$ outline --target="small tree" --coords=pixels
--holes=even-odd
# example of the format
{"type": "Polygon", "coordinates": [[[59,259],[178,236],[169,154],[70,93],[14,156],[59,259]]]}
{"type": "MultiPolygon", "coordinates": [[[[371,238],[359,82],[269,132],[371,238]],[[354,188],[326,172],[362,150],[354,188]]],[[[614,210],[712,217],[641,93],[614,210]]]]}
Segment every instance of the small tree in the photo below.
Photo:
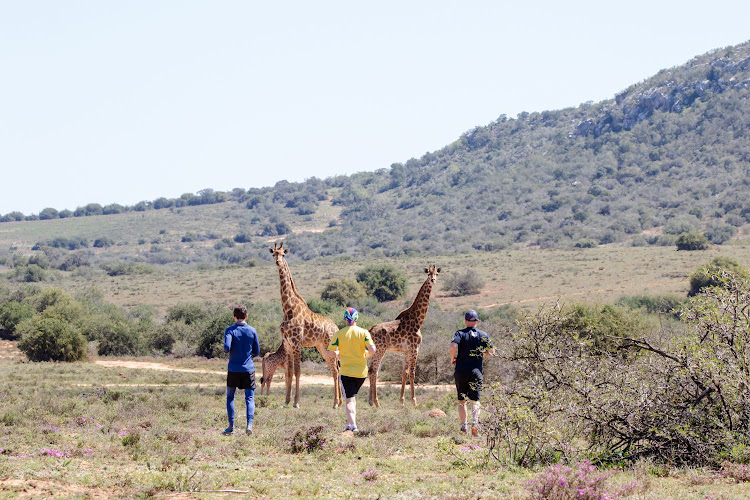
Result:
{"type": "Polygon", "coordinates": [[[687,295],[691,297],[701,292],[704,288],[721,285],[721,281],[716,278],[723,271],[742,278],[748,278],[748,270],[746,269],[735,260],[731,258],[719,256],[714,258],[703,266],[695,270],[690,277],[690,289],[687,295]]]}
{"type": "Polygon", "coordinates": [[[21,351],[25,353],[31,361],[56,361],[71,362],[86,359],[86,340],[79,330],[67,322],[56,317],[47,317],[39,314],[30,320],[25,321],[18,326],[21,336],[18,346],[21,351]]]}
{"type": "Polygon", "coordinates": [[[708,240],[704,235],[694,232],[690,232],[686,233],[683,233],[677,238],[676,243],[677,250],[684,250],[688,251],[708,249],[710,245],[708,240]]]}
{"type": "Polygon", "coordinates": [[[323,291],[321,294],[321,298],[326,301],[334,302],[340,306],[349,306],[357,302],[366,298],[367,292],[363,285],[354,280],[346,278],[335,280],[330,280],[326,283],[323,291]]]}
{"type": "Polygon", "coordinates": [[[7,301],[0,304],[0,338],[11,340],[17,340],[20,336],[16,331],[17,326],[22,322],[31,318],[34,314],[34,308],[30,305],[26,303],[14,301],[7,301]]]}
{"type": "Polygon", "coordinates": [[[483,279],[474,270],[468,270],[465,272],[460,274],[456,274],[448,276],[445,281],[443,287],[444,290],[449,291],[455,296],[461,296],[477,294],[480,292],[485,283],[483,279]]]}
{"type": "Polygon", "coordinates": [[[356,281],[363,285],[369,295],[376,297],[381,302],[398,299],[406,294],[407,280],[406,275],[391,265],[369,266],[356,274],[356,281]]]}

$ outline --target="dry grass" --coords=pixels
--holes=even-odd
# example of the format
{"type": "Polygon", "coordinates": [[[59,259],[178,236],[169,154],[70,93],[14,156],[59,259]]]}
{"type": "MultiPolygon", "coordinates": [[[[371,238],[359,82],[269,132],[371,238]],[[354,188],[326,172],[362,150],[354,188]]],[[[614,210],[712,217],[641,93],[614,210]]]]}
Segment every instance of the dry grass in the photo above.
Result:
{"type": "MultiPolygon", "coordinates": [[[[328,279],[354,276],[356,271],[370,264],[389,263],[406,272],[409,280],[409,290],[404,304],[411,300],[424,279],[423,268],[429,263],[435,263],[444,269],[432,298],[445,310],[459,310],[470,307],[491,307],[505,304],[532,309],[544,302],[553,302],[559,298],[567,302],[587,301],[610,302],[623,295],[647,294],[652,295],[672,293],[684,295],[688,289],[688,276],[696,268],[717,255],[733,257],[746,265],[750,265],[750,243],[744,243],[697,252],[678,252],[670,247],[604,247],[582,250],[521,250],[423,258],[407,257],[386,260],[324,259],[308,262],[291,260],[290,265],[298,290],[306,298],[318,297],[328,279]],[[462,297],[453,297],[441,288],[440,281],[450,273],[458,273],[470,269],[482,275],[486,285],[480,294],[462,297]]],[[[49,284],[73,291],[80,291],[93,287],[102,291],[107,301],[128,307],[140,304],[150,304],[162,311],[174,304],[187,301],[205,301],[231,304],[241,299],[256,302],[267,302],[279,300],[277,268],[271,262],[264,262],[256,267],[201,270],[162,271],[156,274],[112,277],[100,275],[89,278],[69,278],[49,284]]]]}
{"type": "MultiPolygon", "coordinates": [[[[234,490],[246,498],[521,498],[526,498],[525,482],[536,472],[508,468],[497,463],[475,468],[479,456],[466,456],[466,463],[438,450],[438,440],[448,436],[461,445],[473,443],[485,446],[481,437],[475,440],[457,433],[453,394],[420,390],[419,407],[399,406],[395,389],[385,387],[381,394],[382,408],[370,408],[360,397],[359,422],[363,432],[357,437],[340,433],[344,420],[343,411],[330,409],[328,389],[312,386],[303,388],[302,409],[284,407],[279,389],[269,397],[257,396],[255,435],[224,438],[218,434],[225,424],[224,388],[213,384],[214,375],[104,368],[90,363],[64,364],[31,364],[15,360],[0,360],[0,393],[4,399],[0,417],[0,493],[5,497],[107,498],[111,497],[214,498],[222,490],[234,490]],[[292,454],[285,442],[296,430],[315,423],[323,424],[328,446],[314,453],[292,454]],[[103,388],[109,380],[142,381],[149,375],[164,378],[165,386],[103,388]],[[424,414],[435,407],[447,412],[446,418],[431,418],[424,414]],[[196,388],[196,380],[207,384],[196,388]]],[[[646,463],[615,475],[615,484],[637,480],[641,485],[633,498],[651,499],[672,498],[748,498],[748,486],[721,479],[710,471],[667,471],[666,477],[655,477],[646,463]]],[[[191,361],[196,369],[213,370],[214,362],[191,361]]],[[[245,419],[241,399],[238,403],[238,426],[245,419]]]]}

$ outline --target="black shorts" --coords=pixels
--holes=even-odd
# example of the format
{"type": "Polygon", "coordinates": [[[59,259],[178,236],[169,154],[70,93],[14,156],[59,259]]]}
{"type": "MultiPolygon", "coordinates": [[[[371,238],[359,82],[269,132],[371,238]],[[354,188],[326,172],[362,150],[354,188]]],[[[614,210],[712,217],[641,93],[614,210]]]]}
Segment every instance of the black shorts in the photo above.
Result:
{"type": "Polygon", "coordinates": [[[250,389],[254,390],[256,388],[255,383],[255,372],[227,372],[227,387],[232,387],[240,389],[250,389]]]}
{"type": "Polygon", "coordinates": [[[468,371],[455,371],[454,376],[459,400],[461,401],[467,398],[473,401],[479,401],[481,394],[483,379],[483,375],[480,369],[475,369],[468,371]]]}
{"type": "Polygon", "coordinates": [[[357,395],[358,392],[365,380],[365,378],[359,378],[340,375],[340,379],[343,396],[345,398],[351,398],[357,395]]]}

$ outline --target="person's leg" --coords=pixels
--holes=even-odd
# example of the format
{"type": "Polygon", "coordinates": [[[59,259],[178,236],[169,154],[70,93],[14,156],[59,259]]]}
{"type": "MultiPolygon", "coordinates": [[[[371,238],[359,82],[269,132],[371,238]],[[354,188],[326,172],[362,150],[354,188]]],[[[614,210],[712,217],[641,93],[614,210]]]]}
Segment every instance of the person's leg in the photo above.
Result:
{"type": "Polygon", "coordinates": [[[247,420],[246,429],[246,434],[252,434],[252,426],[254,418],[255,405],[254,400],[254,389],[245,389],[246,413],[247,420]]]}
{"type": "Polygon", "coordinates": [[[355,396],[350,398],[346,398],[347,425],[353,430],[356,429],[356,400],[355,396]]]}
{"type": "Polygon", "coordinates": [[[227,410],[228,426],[224,433],[228,434],[233,432],[234,424],[235,412],[234,401],[236,389],[235,387],[227,387],[227,393],[226,404],[227,410]]]}
{"type": "Polygon", "coordinates": [[[480,403],[477,399],[476,401],[472,401],[472,435],[478,435],[478,428],[480,412],[480,403]]]}
{"type": "Polygon", "coordinates": [[[458,412],[459,418],[461,425],[461,431],[465,432],[467,429],[467,420],[466,399],[461,399],[459,395],[458,406],[458,412]]]}

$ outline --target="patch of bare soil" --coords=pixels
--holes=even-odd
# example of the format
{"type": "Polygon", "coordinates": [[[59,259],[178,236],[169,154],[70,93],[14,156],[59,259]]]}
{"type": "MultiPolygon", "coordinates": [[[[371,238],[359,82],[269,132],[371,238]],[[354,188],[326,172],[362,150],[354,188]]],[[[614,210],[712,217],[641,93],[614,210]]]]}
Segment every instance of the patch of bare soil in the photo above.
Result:
{"type": "MultiPolygon", "coordinates": [[[[113,368],[149,369],[163,371],[172,371],[188,373],[200,373],[225,376],[226,372],[222,371],[214,371],[194,369],[175,368],[162,363],[118,360],[100,360],[95,361],[96,365],[113,368]]],[[[300,385],[333,385],[333,378],[329,375],[302,375],[300,378],[300,385]]],[[[105,386],[117,387],[138,386],[160,386],[179,385],[183,386],[192,385],[212,385],[208,384],[105,384],[105,386]]],[[[438,390],[451,390],[454,386],[447,384],[418,384],[417,387],[438,390]]],[[[276,374],[274,380],[284,380],[284,372],[276,374]]],[[[383,382],[384,384],[400,386],[400,383],[388,382],[383,382]]],[[[365,381],[365,385],[369,385],[369,379],[365,381]]]]}
{"type": "Polygon", "coordinates": [[[19,350],[17,348],[15,343],[7,340],[0,340],[0,359],[19,359],[23,358],[23,353],[19,350]]]}
{"type": "Polygon", "coordinates": [[[108,499],[120,492],[109,491],[94,487],[74,485],[70,484],[50,481],[38,480],[4,479],[0,481],[0,492],[11,493],[14,497],[23,498],[61,498],[82,497],[94,499],[108,499]]]}

